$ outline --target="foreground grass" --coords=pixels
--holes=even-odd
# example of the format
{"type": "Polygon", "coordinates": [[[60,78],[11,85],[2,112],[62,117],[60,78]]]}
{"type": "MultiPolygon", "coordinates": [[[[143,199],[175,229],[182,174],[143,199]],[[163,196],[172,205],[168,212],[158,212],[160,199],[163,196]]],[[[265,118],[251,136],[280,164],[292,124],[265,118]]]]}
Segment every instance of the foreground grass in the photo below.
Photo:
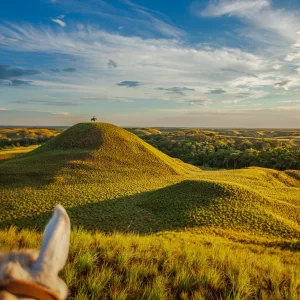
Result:
{"type": "MultiPolygon", "coordinates": [[[[130,234],[126,235],[116,233],[107,235],[102,233],[89,233],[78,228],[72,232],[69,260],[62,274],[70,289],[71,294],[69,299],[205,299],[265,299],[280,300],[284,299],[295,300],[300,299],[300,257],[298,253],[255,246],[247,246],[211,236],[200,235],[190,232],[171,232],[142,237],[130,234]]],[[[14,248],[39,248],[41,235],[35,232],[26,230],[19,232],[12,228],[8,231],[0,231],[0,246],[6,250],[14,248]]]]}

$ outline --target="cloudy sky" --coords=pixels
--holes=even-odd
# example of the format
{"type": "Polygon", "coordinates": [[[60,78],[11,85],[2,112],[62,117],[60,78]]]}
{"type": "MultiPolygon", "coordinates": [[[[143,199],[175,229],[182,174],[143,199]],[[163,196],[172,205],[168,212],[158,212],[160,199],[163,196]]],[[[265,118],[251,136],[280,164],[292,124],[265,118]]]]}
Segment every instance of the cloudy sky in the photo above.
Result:
{"type": "Polygon", "coordinates": [[[0,125],[70,125],[90,119],[94,115],[100,120],[123,126],[178,126],[211,127],[247,127],[300,128],[300,4],[298,0],[178,0],[174,1],[158,0],[84,0],[13,0],[1,2],[0,17],[0,125]]]}

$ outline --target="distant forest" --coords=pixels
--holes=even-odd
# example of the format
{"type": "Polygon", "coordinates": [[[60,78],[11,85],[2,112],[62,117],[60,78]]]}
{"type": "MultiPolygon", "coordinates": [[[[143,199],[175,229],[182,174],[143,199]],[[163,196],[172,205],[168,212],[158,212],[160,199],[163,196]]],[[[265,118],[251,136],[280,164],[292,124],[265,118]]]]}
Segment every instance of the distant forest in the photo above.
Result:
{"type": "MultiPolygon", "coordinates": [[[[300,130],[262,130],[246,129],[242,130],[216,129],[207,130],[180,128],[125,128],[129,131],[137,135],[145,141],[172,157],[181,159],[185,162],[206,168],[225,169],[234,169],[252,166],[257,166],[271,168],[281,170],[291,169],[300,170],[300,130]]],[[[0,149],[4,149],[22,146],[36,145],[43,144],[64,130],[64,128],[0,128],[0,149]]]]}
{"type": "Polygon", "coordinates": [[[257,166],[282,170],[291,169],[300,170],[300,147],[299,142],[300,134],[300,130],[289,131],[285,130],[218,130],[178,129],[174,131],[162,131],[155,129],[137,129],[131,128],[130,130],[138,135],[145,141],[172,157],[178,158],[188,163],[207,168],[228,169],[234,169],[252,166],[257,166]]]}

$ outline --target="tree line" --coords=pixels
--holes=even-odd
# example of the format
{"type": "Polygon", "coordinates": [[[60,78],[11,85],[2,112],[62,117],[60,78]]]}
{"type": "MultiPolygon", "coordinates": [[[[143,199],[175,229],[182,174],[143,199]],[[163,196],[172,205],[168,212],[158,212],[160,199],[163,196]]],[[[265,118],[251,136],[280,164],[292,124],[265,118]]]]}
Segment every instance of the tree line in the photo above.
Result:
{"type": "Polygon", "coordinates": [[[173,157],[178,158],[188,163],[209,168],[220,168],[231,169],[242,168],[252,166],[257,166],[281,170],[292,169],[300,170],[300,150],[296,146],[292,140],[284,142],[274,139],[260,138],[262,139],[252,139],[228,138],[212,132],[206,133],[200,130],[183,130],[175,132],[165,132],[158,134],[154,134],[141,136],[141,138],[163,152],[173,157]]]}

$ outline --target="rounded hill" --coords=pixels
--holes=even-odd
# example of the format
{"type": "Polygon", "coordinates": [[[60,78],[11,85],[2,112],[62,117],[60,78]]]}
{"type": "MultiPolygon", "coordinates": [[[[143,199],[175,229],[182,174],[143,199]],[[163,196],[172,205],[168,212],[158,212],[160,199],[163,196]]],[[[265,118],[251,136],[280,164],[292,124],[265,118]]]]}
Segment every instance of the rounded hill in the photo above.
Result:
{"type": "Polygon", "coordinates": [[[4,162],[0,166],[0,182],[7,181],[5,182],[19,181],[24,184],[24,176],[27,181],[29,176],[32,181],[36,180],[40,181],[44,179],[49,182],[77,183],[110,180],[114,181],[118,178],[130,177],[135,180],[138,177],[157,176],[180,175],[187,174],[194,171],[200,171],[196,167],[186,164],[179,160],[170,157],[148,144],[135,135],[126,130],[114,125],[106,123],[80,123],[71,127],[42,146],[31,152],[4,162]]]}

